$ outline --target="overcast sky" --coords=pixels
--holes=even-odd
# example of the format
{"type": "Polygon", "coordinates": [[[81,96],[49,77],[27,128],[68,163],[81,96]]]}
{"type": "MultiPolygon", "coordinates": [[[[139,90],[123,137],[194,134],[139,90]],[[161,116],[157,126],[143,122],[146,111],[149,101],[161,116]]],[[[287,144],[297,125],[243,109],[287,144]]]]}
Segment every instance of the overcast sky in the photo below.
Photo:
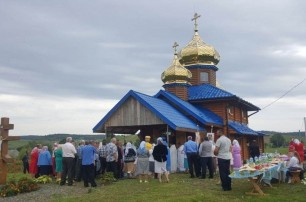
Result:
{"type": "MultiPolygon", "coordinates": [[[[172,46],[175,40],[180,44],[179,49],[187,45],[193,35],[193,23],[191,19],[195,11],[201,15],[198,25],[200,35],[205,42],[215,47],[220,54],[221,60],[218,66],[217,79],[224,89],[262,108],[275,100],[306,78],[306,1],[282,0],[260,0],[256,1],[246,0],[191,1],[181,0],[170,1],[158,0],[153,1],[135,0],[124,1],[90,0],[35,0],[0,0],[0,117],[9,117],[15,128],[11,133],[15,135],[65,133],[90,133],[97,122],[131,89],[150,95],[157,93],[162,87],[161,74],[171,63],[173,56],[172,46]]],[[[269,107],[250,117],[249,126],[255,130],[294,131],[304,130],[303,119],[306,115],[306,80],[281,99],[269,107]]]]}

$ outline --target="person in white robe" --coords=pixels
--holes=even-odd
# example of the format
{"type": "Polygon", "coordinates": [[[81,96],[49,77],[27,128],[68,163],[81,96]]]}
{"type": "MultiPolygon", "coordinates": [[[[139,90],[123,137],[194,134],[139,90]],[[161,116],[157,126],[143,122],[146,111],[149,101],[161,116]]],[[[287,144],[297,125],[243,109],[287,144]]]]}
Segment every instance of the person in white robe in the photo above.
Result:
{"type": "Polygon", "coordinates": [[[171,161],[171,172],[173,173],[177,172],[177,150],[175,144],[174,144],[172,145],[171,145],[170,149],[170,153],[171,159],[170,157],[171,161]]]}
{"type": "Polygon", "coordinates": [[[177,167],[179,172],[185,172],[186,170],[186,168],[184,166],[184,155],[185,157],[184,150],[184,145],[180,145],[178,149],[177,150],[177,167]]]}

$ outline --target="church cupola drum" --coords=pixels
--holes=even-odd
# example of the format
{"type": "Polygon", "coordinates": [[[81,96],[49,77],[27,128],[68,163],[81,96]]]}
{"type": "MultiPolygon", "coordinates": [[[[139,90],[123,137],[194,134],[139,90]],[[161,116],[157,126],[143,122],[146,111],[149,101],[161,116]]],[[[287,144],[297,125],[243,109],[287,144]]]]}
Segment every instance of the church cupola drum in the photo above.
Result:
{"type": "Polygon", "coordinates": [[[164,84],[163,86],[165,90],[170,92],[176,95],[182,99],[185,100],[189,99],[188,98],[188,89],[187,89],[190,85],[190,80],[192,76],[191,72],[183,66],[180,63],[178,58],[176,49],[178,45],[175,41],[173,46],[174,50],[174,57],[171,65],[162,73],[161,78],[164,84]]]}
{"type": "Polygon", "coordinates": [[[180,51],[178,55],[180,63],[186,68],[190,70],[193,76],[191,80],[191,85],[198,85],[206,83],[216,86],[216,71],[219,69],[215,66],[220,62],[220,56],[216,49],[212,46],[204,42],[201,38],[198,32],[197,24],[197,20],[200,16],[196,12],[193,19],[192,17],[192,21],[194,21],[194,35],[191,41],[180,51]]]}

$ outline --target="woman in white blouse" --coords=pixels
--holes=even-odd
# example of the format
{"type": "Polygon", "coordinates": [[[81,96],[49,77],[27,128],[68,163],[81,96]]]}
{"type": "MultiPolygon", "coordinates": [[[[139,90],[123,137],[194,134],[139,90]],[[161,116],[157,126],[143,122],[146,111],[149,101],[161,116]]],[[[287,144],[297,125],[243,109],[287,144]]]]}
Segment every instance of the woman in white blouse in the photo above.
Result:
{"type": "Polygon", "coordinates": [[[304,172],[303,170],[303,166],[302,166],[299,154],[295,151],[291,151],[290,153],[289,151],[289,155],[290,159],[287,165],[288,171],[286,172],[286,176],[288,180],[288,183],[291,183],[291,177],[292,177],[290,172],[292,171],[296,171],[300,170],[300,178],[303,179],[304,172]]]}

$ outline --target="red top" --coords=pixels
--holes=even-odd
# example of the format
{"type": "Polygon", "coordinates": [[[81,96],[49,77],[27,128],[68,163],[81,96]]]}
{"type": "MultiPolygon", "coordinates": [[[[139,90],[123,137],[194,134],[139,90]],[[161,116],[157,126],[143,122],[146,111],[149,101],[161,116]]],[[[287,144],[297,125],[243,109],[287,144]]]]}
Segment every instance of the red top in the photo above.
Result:
{"type": "Polygon", "coordinates": [[[291,152],[295,151],[295,146],[292,144],[290,144],[289,147],[289,152],[291,152]]]}
{"type": "Polygon", "coordinates": [[[301,161],[300,163],[303,163],[304,161],[304,144],[302,143],[298,144],[296,144],[294,145],[295,149],[295,151],[299,154],[301,161]]]}
{"type": "Polygon", "coordinates": [[[36,150],[34,150],[31,154],[31,161],[29,167],[29,171],[30,173],[35,175],[36,173],[37,175],[38,169],[37,163],[38,159],[38,157],[39,153],[37,148],[36,150]]]}

